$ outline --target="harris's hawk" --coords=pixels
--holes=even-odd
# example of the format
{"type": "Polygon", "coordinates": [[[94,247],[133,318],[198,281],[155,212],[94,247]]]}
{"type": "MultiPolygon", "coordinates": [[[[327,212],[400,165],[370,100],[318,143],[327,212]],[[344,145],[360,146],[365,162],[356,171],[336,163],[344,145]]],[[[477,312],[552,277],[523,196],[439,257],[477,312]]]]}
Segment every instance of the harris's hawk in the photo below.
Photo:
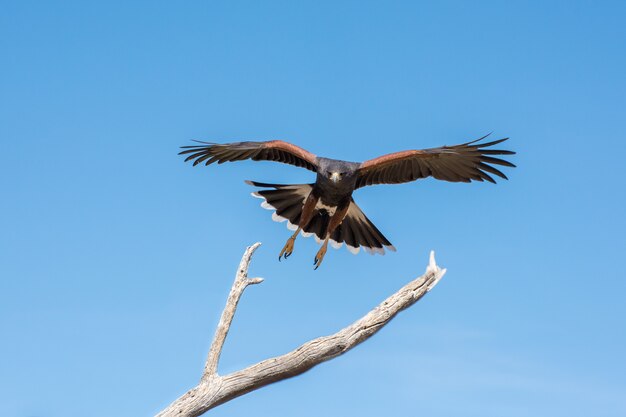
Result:
{"type": "Polygon", "coordinates": [[[495,165],[515,167],[512,163],[493,155],[512,155],[513,151],[494,149],[490,148],[507,140],[508,138],[482,143],[483,138],[458,145],[419,150],[411,150],[392,153],[360,163],[319,157],[293,144],[278,140],[259,142],[241,142],[222,144],[204,142],[200,145],[184,146],[181,155],[188,155],[184,162],[194,160],[193,165],[231,162],[249,159],[256,161],[273,161],[294,165],[315,172],[317,176],[315,183],[288,185],[245,181],[249,184],[264,189],[251,194],[263,199],[262,207],[276,211],[271,217],[276,221],[287,221],[288,228],[295,231],[278,255],[286,259],[292,254],[295,240],[300,231],[306,237],[312,235],[323,244],[314,258],[315,269],[320,266],[327,250],[328,242],[337,249],[345,242],[349,250],[356,255],[362,246],[367,252],[384,254],[386,249],[395,251],[394,247],[365,215],[352,198],[353,191],[361,187],[379,184],[398,184],[432,176],[437,179],[453,182],[487,181],[496,183],[492,175],[508,179],[495,165]]]}

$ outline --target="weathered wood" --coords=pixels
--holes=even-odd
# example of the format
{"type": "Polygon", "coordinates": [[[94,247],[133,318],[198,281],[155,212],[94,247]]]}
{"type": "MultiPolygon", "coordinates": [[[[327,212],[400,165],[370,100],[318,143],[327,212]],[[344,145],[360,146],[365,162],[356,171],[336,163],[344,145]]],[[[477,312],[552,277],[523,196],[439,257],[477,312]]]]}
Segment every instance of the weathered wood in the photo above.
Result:
{"type": "Polygon", "coordinates": [[[255,244],[247,248],[242,258],[232,287],[230,292],[213,340],[206,362],[202,379],[204,381],[217,376],[217,368],[222,348],[229,330],[240,298],[243,292],[248,285],[257,284],[262,282],[263,278],[257,278],[249,279],[247,275],[250,261],[254,251],[260,246],[260,242],[255,244]]]}
{"type": "Polygon", "coordinates": [[[360,319],[335,334],[314,339],[286,354],[265,360],[244,369],[221,377],[217,372],[219,357],[240,297],[247,286],[263,282],[261,278],[247,279],[248,268],[253,253],[261,243],[257,243],[247,248],[242,259],[208,355],[203,375],[198,386],[188,391],[156,416],[159,417],[193,417],[200,416],[208,410],[242,395],[272,383],[298,375],[325,361],[329,360],[344,353],[366,340],[387,324],[397,314],[415,303],[435,286],[447,271],[438,267],[435,262],[434,252],[431,252],[429,264],[424,275],[410,282],[360,319]]]}

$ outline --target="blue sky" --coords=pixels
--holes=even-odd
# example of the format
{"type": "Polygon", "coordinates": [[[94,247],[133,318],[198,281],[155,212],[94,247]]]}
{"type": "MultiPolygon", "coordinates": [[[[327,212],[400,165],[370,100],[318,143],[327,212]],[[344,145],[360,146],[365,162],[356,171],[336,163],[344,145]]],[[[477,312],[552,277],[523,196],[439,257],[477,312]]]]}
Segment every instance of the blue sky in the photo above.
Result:
{"type": "Polygon", "coordinates": [[[21,2],[4,2],[0,22],[0,190],[0,415],[9,417],[112,416],[151,416],[196,383],[239,260],[247,244],[263,241],[249,272],[267,280],[244,293],[219,366],[223,374],[290,350],[312,338],[340,330],[424,270],[431,248],[448,273],[434,291],[357,349],[299,377],[264,388],[215,409],[212,415],[378,415],[386,413],[435,416],[626,416],[626,283],[620,266],[625,253],[624,184],[626,85],[626,7],[623,2],[237,2],[21,2]],[[395,151],[460,143],[492,131],[494,138],[510,136],[508,147],[517,151],[508,183],[451,184],[430,179],[404,185],[371,187],[357,191],[355,201],[399,250],[384,257],[330,250],[318,272],[311,267],[317,247],[313,239],[299,239],[291,259],[278,263],[277,256],[290,232],[259,207],[243,180],[296,183],[313,181],[311,173],[287,165],[248,162],[192,169],[176,153],[193,139],[216,141],[286,139],[319,155],[358,161],[395,151]]]}

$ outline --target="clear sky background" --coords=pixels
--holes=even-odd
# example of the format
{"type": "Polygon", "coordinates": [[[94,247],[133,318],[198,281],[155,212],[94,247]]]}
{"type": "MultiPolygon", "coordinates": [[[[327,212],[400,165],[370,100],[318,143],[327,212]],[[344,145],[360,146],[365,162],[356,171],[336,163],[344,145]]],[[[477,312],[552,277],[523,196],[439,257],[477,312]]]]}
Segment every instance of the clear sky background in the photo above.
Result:
{"type": "Polygon", "coordinates": [[[197,383],[213,333],[245,246],[262,241],[249,273],[267,280],[245,292],[223,352],[220,373],[227,373],[290,350],[312,338],[334,332],[351,323],[425,269],[431,248],[448,273],[434,291],[354,350],[303,375],[248,394],[212,411],[215,416],[423,415],[432,416],[626,416],[626,284],[622,264],[626,250],[624,158],[626,151],[626,7],[623,1],[257,2],[226,1],[146,2],[2,2],[0,28],[0,417],[150,417],[197,383]],[[176,153],[193,139],[216,141],[286,139],[322,156],[358,161],[395,151],[460,143],[493,131],[492,138],[512,137],[505,145],[519,153],[511,158],[518,168],[505,170],[510,182],[453,184],[430,179],[403,185],[369,187],[354,194],[357,203],[399,250],[383,257],[330,249],[319,271],[311,265],[318,245],[311,239],[298,239],[293,257],[279,264],[276,258],[290,231],[273,221],[243,180],[298,183],[314,181],[312,173],[286,165],[248,162],[193,168],[176,153]]]}

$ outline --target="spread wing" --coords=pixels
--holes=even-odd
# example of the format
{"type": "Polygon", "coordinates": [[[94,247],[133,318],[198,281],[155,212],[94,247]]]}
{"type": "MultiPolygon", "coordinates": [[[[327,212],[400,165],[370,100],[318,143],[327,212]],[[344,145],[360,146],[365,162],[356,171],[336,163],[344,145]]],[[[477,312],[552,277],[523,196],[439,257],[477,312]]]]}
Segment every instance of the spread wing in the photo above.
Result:
{"type": "Polygon", "coordinates": [[[496,183],[491,174],[504,179],[509,179],[503,173],[492,165],[514,167],[516,165],[492,155],[510,155],[516,153],[512,151],[492,149],[489,148],[507,140],[506,138],[490,142],[477,143],[487,136],[459,145],[420,150],[403,151],[382,156],[362,163],[357,172],[357,181],[356,188],[377,184],[391,184],[404,183],[431,176],[437,179],[455,182],[487,181],[496,183]]]}
{"type": "Polygon", "coordinates": [[[255,161],[272,161],[285,163],[308,169],[315,172],[317,171],[316,155],[290,143],[278,140],[258,142],[240,142],[224,144],[201,142],[204,145],[183,146],[180,155],[187,155],[185,162],[192,160],[194,166],[203,163],[207,166],[215,162],[219,164],[226,162],[230,162],[251,159],[255,161]]]}

